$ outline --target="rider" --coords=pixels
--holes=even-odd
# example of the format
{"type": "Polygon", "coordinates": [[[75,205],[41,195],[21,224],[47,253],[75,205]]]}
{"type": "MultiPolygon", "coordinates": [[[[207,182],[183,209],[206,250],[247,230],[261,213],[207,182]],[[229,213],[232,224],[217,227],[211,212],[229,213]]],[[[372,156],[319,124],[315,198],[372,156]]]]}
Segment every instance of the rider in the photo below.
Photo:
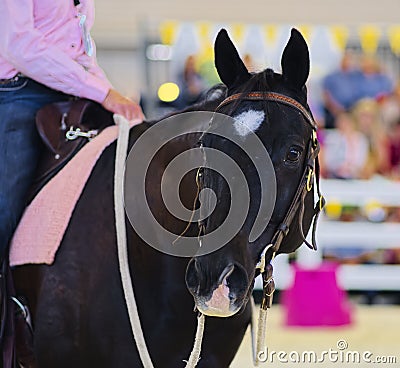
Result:
{"type": "Polygon", "coordinates": [[[8,263],[8,245],[25,207],[27,191],[32,182],[41,147],[41,143],[35,127],[35,116],[38,109],[49,103],[63,101],[76,97],[81,97],[100,103],[106,110],[123,115],[129,120],[143,117],[141,109],[136,103],[123,96],[113,88],[102,70],[97,64],[95,46],[90,36],[89,32],[94,20],[94,0],[0,0],[0,184],[0,352],[0,367],[7,368],[14,366],[14,349],[13,306],[8,295],[12,294],[12,283],[8,263]]]}
{"type": "Polygon", "coordinates": [[[97,63],[95,47],[89,33],[94,20],[94,0],[67,0],[63,1],[43,0],[0,0],[0,103],[0,152],[0,261],[5,258],[9,242],[24,209],[27,191],[31,183],[37,162],[41,143],[35,128],[35,115],[39,108],[48,103],[66,100],[76,96],[96,101],[109,111],[123,115],[129,120],[143,116],[141,109],[138,105],[115,90],[97,63]]]}

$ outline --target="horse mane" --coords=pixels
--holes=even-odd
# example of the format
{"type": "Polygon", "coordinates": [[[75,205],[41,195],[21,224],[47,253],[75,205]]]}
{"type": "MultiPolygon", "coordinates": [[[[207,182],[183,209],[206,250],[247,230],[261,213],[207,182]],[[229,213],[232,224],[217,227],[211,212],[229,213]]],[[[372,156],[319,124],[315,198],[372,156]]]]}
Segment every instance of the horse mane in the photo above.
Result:
{"type": "Polygon", "coordinates": [[[228,88],[224,84],[220,83],[215,85],[201,95],[198,101],[194,104],[179,112],[203,111],[214,111],[218,106],[227,96],[228,92],[228,88]]]}

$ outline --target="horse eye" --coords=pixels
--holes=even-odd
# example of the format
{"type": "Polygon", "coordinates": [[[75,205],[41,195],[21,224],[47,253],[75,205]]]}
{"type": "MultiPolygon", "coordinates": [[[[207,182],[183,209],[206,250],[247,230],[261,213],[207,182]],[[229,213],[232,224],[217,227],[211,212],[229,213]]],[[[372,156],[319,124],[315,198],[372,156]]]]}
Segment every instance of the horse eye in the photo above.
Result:
{"type": "Polygon", "coordinates": [[[299,160],[301,153],[299,149],[292,147],[289,151],[286,156],[286,161],[295,162],[299,160]]]}

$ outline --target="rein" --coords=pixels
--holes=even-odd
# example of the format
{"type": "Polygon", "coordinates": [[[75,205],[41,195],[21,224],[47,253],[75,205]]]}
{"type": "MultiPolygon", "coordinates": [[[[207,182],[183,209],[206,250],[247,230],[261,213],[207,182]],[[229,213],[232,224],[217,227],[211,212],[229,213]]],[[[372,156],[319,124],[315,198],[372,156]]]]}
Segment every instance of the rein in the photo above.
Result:
{"type": "Polygon", "coordinates": [[[124,178],[125,162],[127,154],[129,137],[129,123],[123,116],[115,115],[115,121],[119,128],[119,133],[117,143],[115,164],[114,187],[115,215],[115,220],[117,240],[119,268],[120,272],[124,295],[127,307],[131,328],[138,352],[142,363],[145,368],[154,368],[150,355],[147,348],[140,321],[137,304],[135,298],[131,275],[130,274],[127,245],[124,202],[124,178]]]}
{"type": "MultiPolygon", "coordinates": [[[[114,186],[115,216],[119,267],[125,300],[129,317],[132,332],[140,358],[144,368],[154,368],[146,343],[142,329],[131,276],[130,273],[127,244],[124,201],[124,181],[125,161],[127,154],[129,138],[129,123],[123,116],[115,115],[114,118],[116,123],[119,127],[119,133],[117,143],[115,163],[114,186]]],[[[197,328],[193,347],[185,368],[195,368],[200,358],[202,339],[204,331],[205,319],[204,315],[200,314],[197,319],[197,328]]]]}
{"type": "Polygon", "coordinates": [[[317,129],[317,125],[310,111],[293,98],[274,92],[250,92],[248,93],[239,93],[229,96],[219,104],[215,112],[232,103],[245,100],[256,101],[269,101],[284,104],[296,110],[302,114],[306,121],[312,128],[312,134],[309,140],[307,150],[307,154],[302,176],[285,218],[277,228],[270,243],[266,245],[261,253],[259,260],[256,266],[256,272],[262,275],[263,283],[263,295],[259,314],[256,346],[253,350],[253,358],[256,366],[259,362],[259,353],[265,348],[265,335],[267,314],[267,310],[271,307],[275,286],[273,276],[273,268],[271,262],[280,248],[282,241],[288,233],[297,212],[300,211],[299,221],[298,225],[300,230],[300,234],[303,241],[309,248],[316,250],[317,248],[315,235],[318,218],[321,211],[325,204],[325,200],[320,191],[320,168],[318,159],[318,155],[320,148],[316,133],[317,129]],[[306,195],[312,190],[315,180],[318,198],[314,210],[312,224],[312,239],[310,244],[306,239],[303,228],[304,203],[306,195]],[[267,260],[267,254],[271,255],[267,260]]]}

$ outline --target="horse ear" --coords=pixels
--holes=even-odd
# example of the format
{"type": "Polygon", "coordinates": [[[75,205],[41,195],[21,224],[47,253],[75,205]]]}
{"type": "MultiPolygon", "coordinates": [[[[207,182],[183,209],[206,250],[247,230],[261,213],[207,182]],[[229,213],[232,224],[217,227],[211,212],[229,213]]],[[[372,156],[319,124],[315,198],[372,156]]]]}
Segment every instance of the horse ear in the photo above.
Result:
{"type": "Polygon", "coordinates": [[[215,54],[215,65],[219,76],[221,80],[228,88],[232,87],[236,83],[243,82],[248,79],[250,75],[246,67],[240,57],[234,45],[230,39],[226,30],[225,29],[221,29],[218,34],[216,39],[214,48],[215,54]]]}
{"type": "Polygon", "coordinates": [[[281,62],[283,77],[296,88],[301,89],[305,84],[309,75],[310,68],[309,49],[303,37],[299,31],[293,28],[291,31],[291,36],[283,52],[281,62]]]}

